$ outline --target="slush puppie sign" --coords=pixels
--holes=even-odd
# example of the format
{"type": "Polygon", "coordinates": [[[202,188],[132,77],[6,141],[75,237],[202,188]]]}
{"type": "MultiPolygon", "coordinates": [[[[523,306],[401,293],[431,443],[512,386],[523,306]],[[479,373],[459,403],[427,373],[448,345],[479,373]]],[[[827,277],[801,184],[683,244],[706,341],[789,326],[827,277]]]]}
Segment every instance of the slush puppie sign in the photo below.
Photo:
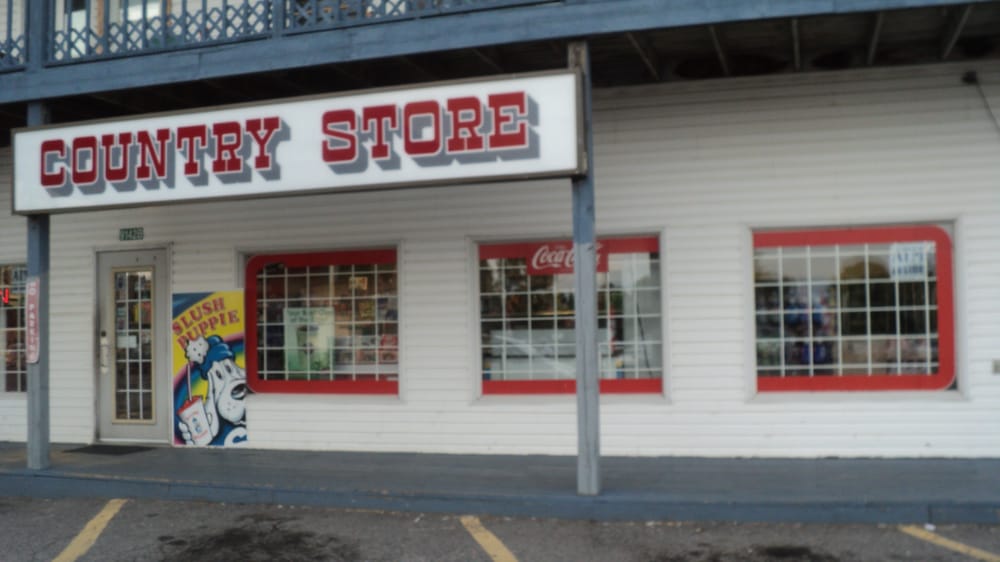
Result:
{"type": "Polygon", "coordinates": [[[567,176],[581,171],[579,81],[577,73],[563,71],[494,80],[475,81],[223,108],[217,110],[21,130],[15,133],[14,212],[23,214],[144,205],[204,199],[234,198],[398,186],[411,186],[520,177],[567,176]]]}

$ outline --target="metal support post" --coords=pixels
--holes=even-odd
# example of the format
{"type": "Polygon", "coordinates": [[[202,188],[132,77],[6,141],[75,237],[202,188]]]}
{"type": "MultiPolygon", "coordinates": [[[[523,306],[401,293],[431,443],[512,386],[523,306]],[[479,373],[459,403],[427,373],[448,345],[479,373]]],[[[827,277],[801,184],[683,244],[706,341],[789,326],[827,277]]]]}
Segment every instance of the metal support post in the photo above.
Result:
{"type": "Polygon", "coordinates": [[[582,97],[583,127],[582,136],[586,167],[584,173],[572,179],[573,234],[575,258],[574,277],[575,291],[578,447],[577,487],[579,495],[599,495],[600,489],[599,373],[599,360],[597,308],[595,217],[590,62],[587,42],[574,42],[569,45],[570,67],[580,72],[582,80],[582,97]]]}
{"type": "Polygon", "coordinates": [[[272,28],[272,35],[277,38],[281,36],[285,33],[286,13],[285,0],[273,0],[271,5],[272,7],[272,18],[271,22],[272,28]]]}
{"type": "Polygon", "coordinates": [[[27,66],[33,70],[41,69],[45,61],[46,54],[45,46],[49,36],[48,21],[48,13],[54,3],[47,1],[37,1],[35,2],[25,2],[24,6],[27,11],[27,56],[26,60],[27,66]]]}
{"type": "MultiPolygon", "coordinates": [[[[49,356],[49,263],[50,231],[48,215],[30,215],[27,220],[27,263],[28,285],[26,292],[37,291],[34,299],[29,294],[26,314],[35,314],[34,325],[28,318],[28,332],[37,329],[37,340],[34,334],[28,333],[26,338],[35,340],[37,348],[27,350],[28,359],[27,370],[28,401],[27,440],[27,468],[34,470],[44,470],[50,466],[49,356]],[[32,302],[37,303],[37,310],[30,310],[32,302]],[[31,357],[36,352],[38,357],[31,357]]],[[[42,102],[31,102],[28,106],[27,122],[29,126],[43,125],[49,121],[47,109],[42,102]]]]}

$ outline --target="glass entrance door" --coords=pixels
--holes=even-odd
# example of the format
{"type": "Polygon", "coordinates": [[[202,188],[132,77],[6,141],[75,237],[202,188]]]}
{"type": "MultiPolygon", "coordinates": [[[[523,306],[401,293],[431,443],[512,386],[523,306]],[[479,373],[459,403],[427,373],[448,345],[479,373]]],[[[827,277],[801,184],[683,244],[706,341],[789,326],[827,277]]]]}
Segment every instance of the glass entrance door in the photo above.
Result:
{"type": "Polygon", "coordinates": [[[99,439],[104,440],[141,441],[167,441],[169,436],[168,420],[169,399],[166,334],[169,324],[167,317],[166,251],[104,252],[99,255],[100,317],[98,376],[99,397],[99,439]]]}

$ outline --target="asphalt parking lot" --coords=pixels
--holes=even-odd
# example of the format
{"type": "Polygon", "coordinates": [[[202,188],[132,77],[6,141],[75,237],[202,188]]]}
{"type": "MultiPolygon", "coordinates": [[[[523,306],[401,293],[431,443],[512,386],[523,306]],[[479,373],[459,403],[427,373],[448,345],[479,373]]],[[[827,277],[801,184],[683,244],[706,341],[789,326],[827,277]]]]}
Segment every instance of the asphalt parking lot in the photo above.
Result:
{"type": "Polygon", "coordinates": [[[0,559],[12,561],[256,561],[286,560],[293,561],[538,561],[749,562],[948,561],[971,560],[1000,561],[1000,525],[947,525],[928,530],[922,526],[803,524],[721,523],[655,521],[614,522],[405,513],[283,506],[137,500],[0,498],[0,559]]]}

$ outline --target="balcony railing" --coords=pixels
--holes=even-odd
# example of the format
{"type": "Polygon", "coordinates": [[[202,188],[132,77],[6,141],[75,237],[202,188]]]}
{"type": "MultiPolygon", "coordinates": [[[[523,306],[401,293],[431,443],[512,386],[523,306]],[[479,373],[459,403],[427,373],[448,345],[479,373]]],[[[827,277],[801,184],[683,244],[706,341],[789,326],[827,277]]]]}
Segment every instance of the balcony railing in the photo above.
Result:
{"type": "Polygon", "coordinates": [[[19,68],[25,64],[27,51],[26,23],[25,18],[26,13],[25,6],[27,0],[0,0],[0,71],[19,68]]]}
{"type": "Polygon", "coordinates": [[[272,0],[55,0],[54,20],[48,60],[52,62],[65,62],[119,56],[154,50],[164,50],[258,37],[272,32],[272,0]]]}
{"type": "Polygon", "coordinates": [[[391,19],[414,19],[462,12],[495,9],[533,4],[552,3],[542,0],[291,0],[285,2],[286,29],[294,31],[327,28],[347,27],[370,24],[391,19]]]}
{"type": "Polygon", "coordinates": [[[48,10],[44,64],[61,64],[204,46],[212,44],[259,39],[272,36],[377,24],[383,22],[434,17],[464,12],[491,10],[535,4],[552,3],[553,0],[0,0],[0,72],[23,67],[34,54],[27,52],[28,35],[27,4],[48,10]]]}

